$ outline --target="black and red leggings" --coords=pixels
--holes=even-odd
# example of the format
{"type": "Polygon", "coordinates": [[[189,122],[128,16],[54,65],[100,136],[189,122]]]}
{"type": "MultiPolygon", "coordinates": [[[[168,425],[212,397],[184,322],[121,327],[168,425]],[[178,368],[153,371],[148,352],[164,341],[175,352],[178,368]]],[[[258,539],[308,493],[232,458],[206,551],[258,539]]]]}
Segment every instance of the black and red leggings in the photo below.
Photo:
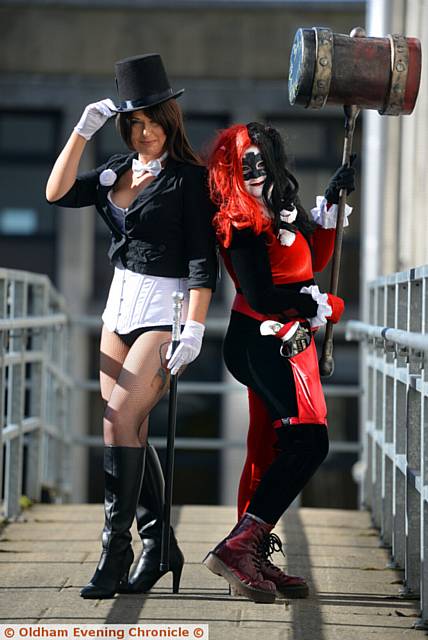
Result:
{"type": "MultiPolygon", "coordinates": [[[[251,389],[261,398],[269,412],[272,423],[285,418],[297,416],[298,411],[294,378],[289,360],[279,354],[279,340],[272,336],[261,336],[259,321],[238,312],[232,311],[230,322],[224,344],[224,355],[226,366],[237,380],[251,389]]],[[[325,424],[304,423],[284,426],[275,429],[277,456],[264,474],[246,510],[271,524],[275,524],[291,503],[304,487],[328,454],[328,432],[325,424]]],[[[266,446],[271,447],[270,437],[266,446]]]]}

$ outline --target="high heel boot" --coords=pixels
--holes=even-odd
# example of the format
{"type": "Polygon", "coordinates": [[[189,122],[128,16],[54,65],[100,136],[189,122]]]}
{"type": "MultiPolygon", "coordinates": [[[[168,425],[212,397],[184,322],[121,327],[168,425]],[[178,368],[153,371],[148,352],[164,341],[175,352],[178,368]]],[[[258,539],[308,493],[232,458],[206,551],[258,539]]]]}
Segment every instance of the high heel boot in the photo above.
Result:
{"type": "Polygon", "coordinates": [[[138,448],[131,447],[105,446],[104,451],[105,497],[105,522],[102,534],[102,553],[95,574],[87,585],[80,591],[80,595],[84,598],[96,599],[113,597],[118,590],[121,581],[126,581],[134,557],[131,545],[132,538],[130,530],[135,515],[135,511],[141,486],[146,451],[144,447],[138,448]]]}
{"type": "MultiPolygon", "coordinates": [[[[160,563],[162,534],[162,526],[164,502],[164,479],[161,465],[156,450],[151,445],[147,445],[146,466],[136,514],[138,531],[143,544],[143,549],[136,567],[132,572],[127,584],[121,584],[120,593],[144,593],[150,590],[155,584],[166,572],[162,572],[159,567],[160,563]]],[[[178,593],[180,580],[184,562],[184,558],[171,527],[170,534],[169,570],[173,572],[173,593],[178,593]]]]}

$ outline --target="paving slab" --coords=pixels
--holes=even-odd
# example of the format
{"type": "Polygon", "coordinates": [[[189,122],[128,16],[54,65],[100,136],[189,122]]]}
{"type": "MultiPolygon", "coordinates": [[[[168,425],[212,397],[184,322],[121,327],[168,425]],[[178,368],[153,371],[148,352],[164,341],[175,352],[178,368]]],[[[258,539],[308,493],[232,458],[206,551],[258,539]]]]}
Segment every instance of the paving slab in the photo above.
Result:
{"type": "MultiPolygon", "coordinates": [[[[171,593],[171,574],[165,575],[148,595],[119,595],[109,600],[81,600],[79,591],[92,575],[99,557],[103,511],[101,505],[35,505],[24,513],[20,521],[8,524],[0,534],[0,623],[80,623],[115,624],[188,622],[209,624],[211,640],[260,639],[277,640],[396,640],[426,638],[425,632],[412,629],[418,615],[418,602],[399,599],[403,573],[387,567],[389,559],[387,551],[379,546],[379,538],[368,513],[355,511],[304,509],[290,511],[277,527],[276,532],[285,541],[284,556],[278,553],[274,557],[277,564],[307,578],[312,595],[304,600],[279,600],[271,605],[255,604],[242,597],[230,597],[226,581],[208,571],[201,563],[204,556],[232,527],[236,516],[233,507],[182,506],[173,508],[173,522],[186,559],[179,594],[171,593]]],[[[137,556],[142,547],[134,526],[134,551],[137,556]]]]}
{"type": "Polygon", "coordinates": [[[63,551],[59,549],[57,544],[51,551],[23,551],[13,550],[7,551],[3,549],[0,549],[0,576],[1,574],[1,565],[11,563],[15,565],[17,564],[40,563],[46,564],[53,563],[82,563],[86,558],[89,552],[81,552],[63,551]]]}

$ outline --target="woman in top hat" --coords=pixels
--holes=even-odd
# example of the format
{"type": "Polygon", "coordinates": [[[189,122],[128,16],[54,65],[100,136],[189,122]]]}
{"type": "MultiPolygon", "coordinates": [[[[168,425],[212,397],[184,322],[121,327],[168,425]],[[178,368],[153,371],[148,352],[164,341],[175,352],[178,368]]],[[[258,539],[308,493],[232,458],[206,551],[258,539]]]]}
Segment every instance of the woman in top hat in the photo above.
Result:
{"type": "Polygon", "coordinates": [[[232,375],[249,388],[251,409],[257,412],[252,414],[246,468],[241,482],[238,524],[208,555],[204,562],[211,571],[222,576],[241,594],[257,602],[273,602],[277,591],[289,597],[305,597],[309,592],[304,578],[288,575],[268,559],[280,540],[270,532],[328,454],[326,407],[321,386],[313,330],[328,321],[337,322],[343,310],[343,301],[335,296],[320,292],[314,281],[314,272],[322,270],[330,259],[334,242],[339,189],[353,190],[354,171],[345,165],[333,175],[324,198],[319,198],[311,220],[299,202],[297,180],[289,171],[283,143],[279,134],[274,128],[257,123],[231,126],[220,134],[214,144],[209,164],[211,195],[218,208],[214,221],[226,266],[237,289],[224,346],[225,362],[232,375]],[[261,474],[259,478],[254,477],[254,467],[261,474]]]}
{"type": "MultiPolygon", "coordinates": [[[[176,374],[199,355],[204,331],[204,323],[216,277],[215,235],[211,224],[213,209],[209,198],[205,169],[189,143],[184,130],[181,112],[176,99],[184,90],[172,91],[159,54],[150,54],[125,59],[116,63],[116,79],[120,103],[117,107],[109,98],[87,106],[55,164],[47,184],[46,194],[49,202],[68,207],[95,206],[112,233],[109,256],[115,270],[103,318],[100,353],[100,374],[101,392],[106,404],[104,419],[105,521],[102,537],[102,553],[94,577],[80,592],[83,598],[108,598],[119,592],[146,592],[162,575],[159,569],[163,506],[163,475],[155,450],[147,445],[149,413],[167,390],[170,372],[176,374]],[[113,114],[123,139],[132,153],[112,156],[101,166],[88,173],[77,175],[81,156],[87,142],[113,114]],[[179,346],[169,360],[168,346],[171,340],[172,308],[171,293],[176,290],[184,293],[183,318],[185,322],[179,346]],[[128,573],[133,560],[130,529],[135,515],[144,550],[128,582],[128,573]]],[[[184,558],[171,530],[170,567],[173,573],[173,590],[177,593],[184,558]]]]}

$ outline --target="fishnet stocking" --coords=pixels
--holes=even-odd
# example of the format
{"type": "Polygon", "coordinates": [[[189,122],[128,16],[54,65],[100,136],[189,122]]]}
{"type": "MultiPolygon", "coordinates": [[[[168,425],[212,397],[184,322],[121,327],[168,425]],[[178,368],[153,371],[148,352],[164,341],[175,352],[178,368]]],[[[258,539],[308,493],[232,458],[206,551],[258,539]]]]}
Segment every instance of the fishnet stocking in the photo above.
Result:
{"type": "Polygon", "coordinates": [[[117,379],[120,373],[124,361],[129,351],[129,347],[122,341],[116,333],[110,331],[103,325],[101,337],[100,352],[100,381],[101,393],[103,400],[107,403],[109,400],[117,379]]]}
{"type": "Polygon", "coordinates": [[[165,366],[165,355],[170,339],[170,333],[163,331],[150,331],[141,335],[130,349],[122,342],[118,336],[103,327],[101,342],[100,379],[102,396],[107,403],[104,419],[104,440],[106,445],[144,447],[147,441],[148,421],[150,411],[167,391],[169,383],[169,373],[165,366]]]}

